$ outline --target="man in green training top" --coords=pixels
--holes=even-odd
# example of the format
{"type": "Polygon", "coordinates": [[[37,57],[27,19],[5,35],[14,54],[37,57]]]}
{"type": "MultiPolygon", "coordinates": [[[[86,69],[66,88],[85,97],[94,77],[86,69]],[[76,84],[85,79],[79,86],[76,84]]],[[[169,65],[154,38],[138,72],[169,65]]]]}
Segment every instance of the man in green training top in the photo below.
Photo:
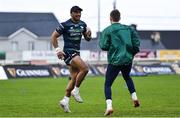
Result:
{"type": "Polygon", "coordinates": [[[137,97],[136,92],[133,81],[130,76],[130,73],[134,56],[135,54],[139,52],[139,48],[140,44],[139,37],[136,31],[136,30],[129,26],[124,25],[119,23],[120,19],[120,12],[116,9],[111,11],[110,16],[111,25],[104,29],[102,33],[101,33],[99,45],[101,49],[108,52],[108,65],[105,78],[105,84],[104,89],[106,100],[107,107],[104,115],[107,116],[112,114],[113,112],[112,102],[111,87],[114,81],[118,75],[121,70],[121,72],[123,77],[127,85],[129,91],[131,95],[132,100],[134,104],[134,108],[140,106],[140,104],[137,97]]]}

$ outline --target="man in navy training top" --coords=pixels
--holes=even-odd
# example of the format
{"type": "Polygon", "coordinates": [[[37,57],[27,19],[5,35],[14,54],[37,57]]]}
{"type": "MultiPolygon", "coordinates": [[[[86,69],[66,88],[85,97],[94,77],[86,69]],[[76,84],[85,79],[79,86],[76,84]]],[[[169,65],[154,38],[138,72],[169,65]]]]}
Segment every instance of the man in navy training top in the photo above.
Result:
{"type": "Polygon", "coordinates": [[[89,69],[86,63],[81,59],[80,54],[80,45],[82,37],[82,35],[84,36],[85,40],[90,41],[91,39],[91,30],[87,27],[86,23],[80,20],[82,8],[81,8],[78,6],[73,6],[70,11],[71,18],[68,20],[64,22],[60,23],[60,24],[52,34],[51,38],[52,44],[54,48],[58,58],[64,60],[64,61],[68,67],[70,74],[71,79],[68,84],[66,89],[66,93],[64,97],[59,103],[65,112],[71,112],[69,106],[69,100],[71,95],[74,97],[77,102],[82,103],[83,101],[81,97],[80,98],[79,88],[82,82],[87,74],[89,70],[89,69]],[[58,46],[58,36],[59,38],[62,34],[64,41],[64,46],[62,51],[58,46]]]}

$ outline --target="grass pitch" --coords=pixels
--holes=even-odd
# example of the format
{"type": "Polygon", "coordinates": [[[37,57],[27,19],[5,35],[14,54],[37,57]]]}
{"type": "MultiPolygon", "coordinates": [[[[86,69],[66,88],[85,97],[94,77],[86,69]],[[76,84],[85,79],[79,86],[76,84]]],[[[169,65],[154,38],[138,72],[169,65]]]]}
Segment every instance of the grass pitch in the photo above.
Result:
{"type": "MultiPolygon", "coordinates": [[[[86,79],[83,83],[80,90],[84,103],[78,103],[71,97],[70,104],[70,108],[73,113],[64,113],[62,109],[58,105],[59,100],[63,98],[65,91],[66,85],[69,80],[65,78],[55,79],[50,78],[42,79],[29,78],[29,79],[15,79],[0,81],[0,117],[57,117],[103,117],[106,106],[104,98],[104,79],[103,75],[98,77],[86,77],[86,79]]],[[[141,105],[139,108],[135,108],[132,106],[132,102],[126,86],[124,81],[121,76],[116,79],[112,87],[113,106],[114,110],[113,117],[180,117],[180,75],[162,75],[158,76],[133,77],[137,92],[141,105]]]]}

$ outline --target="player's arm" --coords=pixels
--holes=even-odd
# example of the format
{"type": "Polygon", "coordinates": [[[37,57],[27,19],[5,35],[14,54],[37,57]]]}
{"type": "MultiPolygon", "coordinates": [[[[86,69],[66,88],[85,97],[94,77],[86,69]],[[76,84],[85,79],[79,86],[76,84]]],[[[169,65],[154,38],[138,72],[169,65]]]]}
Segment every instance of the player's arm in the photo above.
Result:
{"type": "Polygon", "coordinates": [[[107,32],[107,29],[105,29],[105,31],[104,29],[100,35],[99,46],[102,50],[107,51],[108,51],[110,47],[110,42],[111,44],[110,39],[110,37],[107,32]]]}
{"type": "Polygon", "coordinates": [[[54,31],[51,36],[51,42],[54,48],[57,48],[58,46],[58,37],[60,36],[58,32],[56,31],[54,31]]]}
{"type": "Polygon", "coordinates": [[[86,41],[90,41],[92,39],[91,34],[91,29],[88,27],[86,27],[86,29],[84,33],[83,34],[86,41]]]}
{"type": "Polygon", "coordinates": [[[138,34],[136,30],[132,28],[131,29],[131,39],[133,47],[133,55],[137,54],[140,50],[139,48],[140,46],[140,39],[138,34]]]}
{"type": "Polygon", "coordinates": [[[58,43],[58,38],[60,35],[56,30],[52,33],[51,38],[51,42],[53,46],[55,49],[56,54],[59,59],[64,59],[64,57],[65,53],[59,48],[58,43]]]}

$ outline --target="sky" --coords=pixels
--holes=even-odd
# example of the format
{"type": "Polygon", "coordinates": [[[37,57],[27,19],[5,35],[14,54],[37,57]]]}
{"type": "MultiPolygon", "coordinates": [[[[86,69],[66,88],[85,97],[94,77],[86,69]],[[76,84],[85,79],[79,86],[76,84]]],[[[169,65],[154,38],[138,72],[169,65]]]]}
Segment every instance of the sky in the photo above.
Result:
{"type": "MultiPolygon", "coordinates": [[[[93,36],[95,37],[98,30],[99,29],[101,31],[110,24],[109,18],[109,14],[113,8],[113,3],[115,0],[0,0],[0,12],[50,12],[54,13],[57,18],[59,22],[63,22],[69,19],[70,17],[70,8],[75,5],[76,5],[80,6],[83,10],[81,20],[85,21],[90,28],[91,28],[93,36]],[[100,15],[100,24],[98,28],[98,24],[98,1],[99,1],[100,15]]],[[[180,30],[180,0],[116,0],[116,8],[121,12],[121,20],[120,22],[127,25],[133,24],[137,24],[137,29],[140,30],[180,30]]]]}

